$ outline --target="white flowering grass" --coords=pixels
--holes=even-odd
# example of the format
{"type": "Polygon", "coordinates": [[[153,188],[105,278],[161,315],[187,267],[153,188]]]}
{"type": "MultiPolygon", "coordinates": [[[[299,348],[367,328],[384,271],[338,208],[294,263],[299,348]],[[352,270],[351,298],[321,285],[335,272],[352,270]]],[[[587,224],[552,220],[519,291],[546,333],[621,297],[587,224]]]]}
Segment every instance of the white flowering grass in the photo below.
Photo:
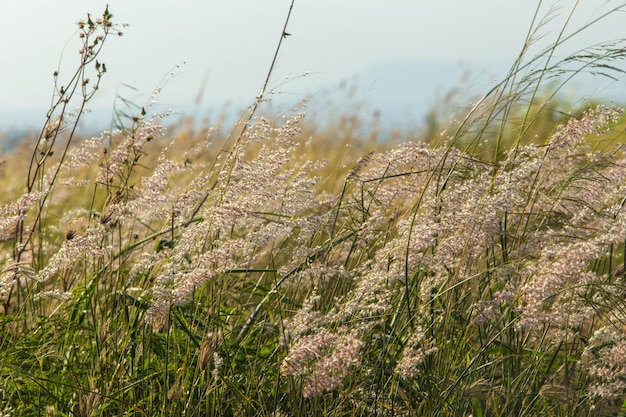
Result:
{"type": "MultiPolygon", "coordinates": [[[[551,66],[550,58],[561,42],[560,37],[553,47],[526,61],[522,55],[509,76],[430,141],[406,141],[397,145],[366,143],[350,136],[351,127],[322,132],[309,125],[301,112],[277,121],[255,115],[256,108],[224,138],[216,129],[205,135],[172,134],[161,126],[161,116],[136,115],[124,129],[77,143],[71,127],[83,113],[66,116],[65,100],[58,101],[24,165],[15,163],[3,183],[24,172],[24,189],[0,202],[0,406],[4,415],[97,415],[274,416],[278,415],[575,416],[617,415],[626,412],[626,324],[625,307],[626,173],[622,110],[614,106],[594,106],[556,125],[539,100],[542,79],[560,71],[614,70],[619,49],[617,42],[551,66]],[[564,66],[583,60],[579,70],[564,66]]],[[[113,24],[109,12],[80,24],[86,46],[78,75],[91,63],[100,77],[105,67],[94,59],[113,24]]],[[[91,97],[87,90],[75,89],[84,104],[91,97]]]]}

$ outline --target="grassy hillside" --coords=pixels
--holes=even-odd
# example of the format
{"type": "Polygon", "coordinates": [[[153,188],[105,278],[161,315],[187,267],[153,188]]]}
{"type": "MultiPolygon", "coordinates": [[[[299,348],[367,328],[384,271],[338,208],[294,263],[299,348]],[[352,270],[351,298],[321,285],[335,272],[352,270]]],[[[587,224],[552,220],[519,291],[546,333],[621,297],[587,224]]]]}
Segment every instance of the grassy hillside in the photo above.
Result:
{"type": "MultiPolygon", "coordinates": [[[[163,129],[164,116],[142,109],[117,131],[90,138],[77,138],[73,130],[107,68],[97,60],[99,49],[118,30],[107,10],[100,18],[78,23],[85,44],[76,75],[57,84],[57,97],[37,140],[4,155],[0,175],[0,409],[3,416],[241,415],[262,416],[426,415],[431,416],[585,416],[620,415],[626,412],[626,318],[625,314],[626,162],[622,109],[599,105],[565,114],[555,111],[555,95],[542,81],[561,67],[550,67],[552,48],[528,59],[522,54],[505,80],[444,123],[436,122],[419,135],[399,133],[401,140],[381,142],[366,121],[349,114],[321,129],[297,111],[276,119],[261,117],[260,100],[231,129],[163,129]],[[69,103],[78,103],[78,112],[67,112],[69,103]]],[[[604,45],[579,58],[583,69],[619,70],[613,63],[625,55],[624,42],[604,45]]]]}

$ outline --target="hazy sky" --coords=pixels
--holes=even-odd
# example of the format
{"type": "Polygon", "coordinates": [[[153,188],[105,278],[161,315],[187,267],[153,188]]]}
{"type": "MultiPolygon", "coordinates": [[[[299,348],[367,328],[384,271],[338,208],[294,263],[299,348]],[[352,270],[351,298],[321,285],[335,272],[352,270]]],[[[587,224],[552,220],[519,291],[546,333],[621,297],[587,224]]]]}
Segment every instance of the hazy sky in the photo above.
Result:
{"type": "MultiPolygon", "coordinates": [[[[186,112],[193,107],[198,93],[202,91],[202,103],[249,103],[259,91],[271,60],[291,0],[54,0],[29,0],[24,2],[4,1],[0,4],[0,129],[25,124],[25,117],[43,117],[49,104],[53,85],[52,73],[62,61],[60,79],[68,75],[78,59],[76,22],[89,12],[100,16],[107,2],[115,21],[129,23],[122,38],[110,38],[100,59],[108,68],[98,98],[91,106],[95,111],[110,112],[116,92],[143,104],[165,76],[167,80],[157,102],[186,112]],[[167,77],[171,70],[184,62],[173,77],[167,77]]],[[[538,2],[527,0],[296,0],[288,30],[293,35],[286,39],[270,86],[294,101],[333,87],[343,80],[356,83],[356,94],[366,100],[385,96],[385,82],[377,83],[375,69],[396,65],[446,64],[452,66],[462,62],[479,73],[510,64],[519,52],[538,2]],[[361,86],[357,74],[374,74],[361,86]]],[[[569,51],[613,38],[626,38],[626,13],[618,12],[571,41],[569,51]]],[[[570,32],[624,2],[612,0],[581,0],[570,24],[570,32]]],[[[417,84],[407,79],[405,95],[421,102],[457,79],[443,80],[434,76],[417,84]]],[[[547,34],[542,43],[554,39],[575,1],[543,1],[542,16],[552,4],[561,5],[559,14],[544,30],[547,34]]]]}

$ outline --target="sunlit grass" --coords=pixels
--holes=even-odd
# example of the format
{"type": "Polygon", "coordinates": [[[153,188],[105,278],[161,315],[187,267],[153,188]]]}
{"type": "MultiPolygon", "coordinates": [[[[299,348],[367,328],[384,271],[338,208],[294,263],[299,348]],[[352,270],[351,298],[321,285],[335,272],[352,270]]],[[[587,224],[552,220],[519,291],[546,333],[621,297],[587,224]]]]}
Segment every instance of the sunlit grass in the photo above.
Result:
{"type": "Polygon", "coordinates": [[[82,113],[67,113],[69,101],[85,106],[93,94],[86,79],[105,75],[104,65],[96,60],[99,49],[116,28],[107,10],[102,17],[80,23],[85,46],[75,77],[58,74],[55,101],[38,138],[4,155],[0,171],[0,288],[0,414],[17,416],[240,415],[598,416],[625,413],[626,343],[624,307],[624,240],[626,236],[626,156],[623,151],[625,121],[617,107],[568,108],[553,92],[560,84],[542,82],[572,62],[582,62],[579,72],[591,68],[620,73],[614,63],[625,56],[624,42],[597,47],[592,54],[550,63],[560,43],[529,58],[523,53],[502,82],[445,121],[401,141],[380,141],[377,124],[357,113],[339,109],[337,118],[321,127],[305,118],[306,106],[278,118],[262,117],[262,96],[233,127],[215,129],[182,123],[170,131],[161,126],[167,115],[151,114],[148,108],[120,120],[127,124],[94,138],[79,138],[73,131],[82,113]]]}

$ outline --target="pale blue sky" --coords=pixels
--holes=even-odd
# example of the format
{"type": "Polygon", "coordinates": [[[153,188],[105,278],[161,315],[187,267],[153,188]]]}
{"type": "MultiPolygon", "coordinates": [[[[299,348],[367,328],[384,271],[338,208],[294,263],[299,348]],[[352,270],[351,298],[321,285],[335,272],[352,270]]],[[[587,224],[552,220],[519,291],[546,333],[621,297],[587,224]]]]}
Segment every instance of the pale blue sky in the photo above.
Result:
{"type": "MultiPolygon", "coordinates": [[[[48,108],[52,89],[52,74],[61,59],[61,69],[72,68],[77,57],[75,23],[89,12],[99,16],[108,2],[115,21],[130,23],[123,38],[110,38],[101,59],[108,67],[98,98],[91,106],[95,113],[109,117],[116,91],[140,103],[145,102],[164,76],[179,64],[186,62],[166,84],[158,102],[184,112],[191,110],[202,86],[204,104],[230,102],[240,104],[251,102],[262,84],[291,0],[54,0],[30,0],[25,2],[3,1],[0,5],[0,57],[0,129],[24,125],[34,117],[37,126],[48,108]],[[122,84],[131,85],[137,92],[124,88],[122,84]]],[[[458,82],[453,73],[437,74],[437,65],[452,67],[460,63],[485,77],[511,63],[519,51],[538,2],[526,0],[296,0],[288,30],[293,35],[285,40],[271,86],[293,101],[331,89],[343,80],[356,84],[356,96],[375,108],[380,100],[395,101],[385,92],[390,80],[378,82],[376,68],[433,66],[435,72],[418,74],[428,80],[411,80],[411,73],[402,72],[407,88],[403,96],[395,89],[398,102],[422,108],[435,94],[458,82]],[[308,77],[298,77],[308,70],[308,77]]],[[[625,12],[618,12],[571,42],[567,52],[604,40],[626,37],[625,12]]],[[[576,29],[608,9],[624,4],[621,0],[581,0],[570,25],[576,29]]],[[[544,1],[544,14],[553,3],[561,5],[560,14],[546,29],[545,43],[554,38],[575,1],[544,1]]],[[[621,89],[626,97],[625,85],[607,86],[603,82],[601,89],[621,89]]]]}

